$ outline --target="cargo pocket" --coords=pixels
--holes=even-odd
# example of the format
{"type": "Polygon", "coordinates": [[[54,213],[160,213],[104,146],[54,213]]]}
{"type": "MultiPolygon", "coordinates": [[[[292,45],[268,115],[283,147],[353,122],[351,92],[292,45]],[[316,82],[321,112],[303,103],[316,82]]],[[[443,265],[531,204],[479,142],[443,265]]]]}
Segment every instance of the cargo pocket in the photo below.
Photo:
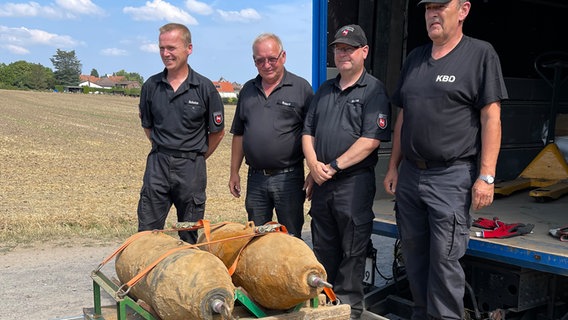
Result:
{"type": "Polygon", "coordinates": [[[466,251],[469,239],[469,229],[467,225],[467,220],[459,214],[454,213],[452,238],[449,241],[449,247],[448,260],[457,260],[464,256],[466,251]]]}
{"type": "Polygon", "coordinates": [[[187,220],[185,221],[197,221],[204,218],[206,196],[205,192],[200,192],[202,193],[197,193],[193,195],[193,201],[189,201],[186,211],[185,217],[187,220]]]}

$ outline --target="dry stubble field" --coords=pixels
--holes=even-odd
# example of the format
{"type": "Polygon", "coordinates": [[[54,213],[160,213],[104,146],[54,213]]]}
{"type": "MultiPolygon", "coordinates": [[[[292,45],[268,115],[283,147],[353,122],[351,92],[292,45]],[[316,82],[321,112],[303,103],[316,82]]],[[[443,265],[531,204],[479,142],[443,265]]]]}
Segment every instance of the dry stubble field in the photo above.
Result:
{"type": "MultiPolygon", "coordinates": [[[[137,222],[136,209],[147,155],[150,145],[141,128],[138,116],[138,99],[120,96],[53,93],[0,90],[0,250],[9,250],[16,246],[33,246],[36,242],[54,241],[62,244],[94,241],[123,240],[136,231],[137,222]]],[[[235,107],[228,105],[226,109],[225,129],[226,135],[216,152],[207,160],[208,178],[206,218],[213,222],[226,221],[245,222],[247,217],[244,208],[244,197],[236,199],[228,192],[228,186],[231,135],[229,131],[235,107]]],[[[246,185],[246,169],[241,168],[242,186],[246,185]]],[[[173,209],[170,218],[175,216],[173,209]]],[[[175,220],[169,219],[168,225],[175,220]]]]}

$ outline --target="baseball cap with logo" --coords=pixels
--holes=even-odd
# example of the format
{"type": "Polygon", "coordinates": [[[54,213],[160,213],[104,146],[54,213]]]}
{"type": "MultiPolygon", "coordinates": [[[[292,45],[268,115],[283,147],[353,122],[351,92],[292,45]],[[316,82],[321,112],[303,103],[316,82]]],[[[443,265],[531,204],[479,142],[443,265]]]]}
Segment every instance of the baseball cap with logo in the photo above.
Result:
{"type": "Polygon", "coordinates": [[[428,3],[447,3],[451,1],[452,0],[421,0],[417,5],[428,3]]]}
{"type": "Polygon", "coordinates": [[[361,47],[367,45],[367,39],[363,30],[359,25],[352,24],[341,27],[335,34],[335,39],[330,45],[330,46],[334,45],[338,43],[342,43],[347,44],[354,47],[361,47]]]}

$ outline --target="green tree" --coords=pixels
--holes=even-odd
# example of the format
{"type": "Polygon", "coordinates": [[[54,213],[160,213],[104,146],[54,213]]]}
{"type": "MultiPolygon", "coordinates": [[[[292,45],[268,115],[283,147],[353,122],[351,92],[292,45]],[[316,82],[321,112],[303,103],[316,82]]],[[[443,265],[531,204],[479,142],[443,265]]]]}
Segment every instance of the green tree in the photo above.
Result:
{"type": "Polygon", "coordinates": [[[93,68],[91,71],[90,75],[98,78],[99,76],[99,74],[97,70],[93,68]]]}
{"type": "Polygon", "coordinates": [[[54,75],[57,84],[64,85],[76,85],[79,83],[82,66],[80,62],[76,56],[74,50],[68,52],[63,50],[57,49],[56,54],[49,60],[53,63],[55,70],[54,75]]]}
{"type": "Polygon", "coordinates": [[[2,83],[4,87],[9,88],[41,90],[53,88],[54,84],[54,78],[52,70],[39,64],[28,63],[28,62],[22,60],[6,65],[4,64],[0,65],[0,83],[2,83]]]}
{"type": "Polygon", "coordinates": [[[126,80],[131,81],[135,81],[139,82],[140,85],[142,85],[144,81],[142,76],[140,74],[136,73],[131,73],[124,71],[126,70],[121,70],[119,71],[114,73],[115,76],[124,76],[126,80]]]}

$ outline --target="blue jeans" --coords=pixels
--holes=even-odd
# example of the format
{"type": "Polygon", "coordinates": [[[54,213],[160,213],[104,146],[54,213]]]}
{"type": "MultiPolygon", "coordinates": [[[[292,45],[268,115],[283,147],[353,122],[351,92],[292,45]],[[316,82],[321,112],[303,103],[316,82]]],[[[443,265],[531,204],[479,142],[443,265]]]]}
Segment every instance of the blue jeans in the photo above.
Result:
{"type": "Polygon", "coordinates": [[[301,233],[304,221],[304,209],[305,191],[303,190],[304,178],[304,171],[302,167],[301,169],[290,172],[282,173],[268,176],[261,173],[248,173],[247,188],[245,203],[249,221],[253,221],[257,226],[262,225],[273,220],[273,212],[275,211],[279,223],[285,226],[289,233],[301,239],[301,233]]]}

